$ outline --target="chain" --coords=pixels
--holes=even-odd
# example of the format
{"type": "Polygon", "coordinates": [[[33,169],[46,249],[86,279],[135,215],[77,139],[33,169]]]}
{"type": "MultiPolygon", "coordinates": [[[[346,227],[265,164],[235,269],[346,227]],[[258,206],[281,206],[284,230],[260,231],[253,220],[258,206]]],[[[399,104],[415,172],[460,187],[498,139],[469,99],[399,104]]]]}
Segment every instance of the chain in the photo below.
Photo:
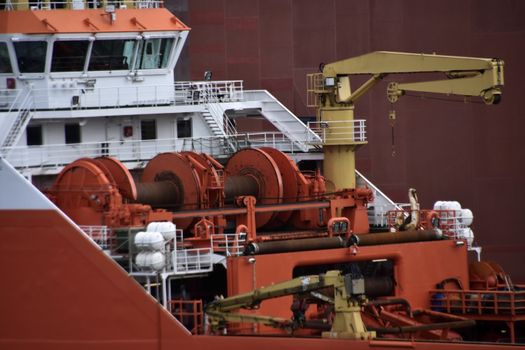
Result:
{"type": "Polygon", "coordinates": [[[396,153],[395,144],[395,129],[396,117],[396,113],[392,102],[391,105],[391,109],[390,109],[388,117],[391,128],[391,153],[392,157],[395,157],[396,153]]]}

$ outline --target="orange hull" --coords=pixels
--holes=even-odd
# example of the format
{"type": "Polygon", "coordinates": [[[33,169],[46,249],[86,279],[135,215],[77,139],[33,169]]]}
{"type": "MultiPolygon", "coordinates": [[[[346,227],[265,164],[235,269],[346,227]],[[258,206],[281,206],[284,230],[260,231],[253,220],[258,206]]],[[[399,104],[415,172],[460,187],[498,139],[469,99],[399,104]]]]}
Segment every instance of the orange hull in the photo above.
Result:
{"type": "Polygon", "coordinates": [[[0,270],[6,284],[0,293],[0,309],[2,313],[0,324],[0,349],[118,349],[200,348],[231,349],[349,349],[389,348],[438,349],[484,349],[498,348],[502,346],[458,343],[434,343],[395,341],[366,341],[269,337],[201,336],[193,336],[175,319],[80,231],[62,214],[50,208],[49,210],[0,210],[0,241],[0,270]]]}
{"type": "MultiPolygon", "coordinates": [[[[193,335],[168,312],[49,201],[0,158],[0,187],[4,195],[0,200],[0,272],[5,282],[0,291],[0,349],[128,349],[172,349],[208,348],[236,350],[255,349],[328,349],[408,348],[417,349],[493,349],[505,346],[490,344],[364,340],[246,336],[209,336],[193,335]]],[[[310,256],[309,261],[349,253],[341,249],[310,256]]],[[[440,258],[428,250],[417,254],[410,254],[424,263],[426,257],[440,258]]],[[[371,247],[358,252],[370,259],[377,253],[376,248],[371,247]]],[[[230,268],[238,270],[242,274],[242,257],[230,262],[230,268]]],[[[393,245],[391,249],[394,259],[404,248],[393,245]]],[[[230,289],[242,290],[250,288],[241,284],[235,285],[230,281],[230,289]]],[[[259,266],[265,266],[264,261],[271,256],[257,256],[259,266]]],[[[397,261],[402,267],[404,263],[417,266],[414,261],[397,261]]],[[[400,286],[408,288],[401,274],[399,278],[400,286]]],[[[458,249],[443,243],[442,249],[458,249]]],[[[286,256],[282,255],[277,261],[282,261],[286,266],[286,256]]],[[[525,346],[512,346],[514,350],[525,346]]]]}

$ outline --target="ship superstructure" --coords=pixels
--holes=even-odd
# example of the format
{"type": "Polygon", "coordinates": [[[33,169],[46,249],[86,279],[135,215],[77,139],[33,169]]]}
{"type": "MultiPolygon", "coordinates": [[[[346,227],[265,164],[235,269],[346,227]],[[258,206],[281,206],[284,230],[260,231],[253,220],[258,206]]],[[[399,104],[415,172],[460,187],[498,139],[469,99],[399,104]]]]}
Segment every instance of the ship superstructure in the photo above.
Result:
{"type": "Polygon", "coordinates": [[[410,83],[389,82],[387,96],[392,104],[409,91],[479,97],[487,104],[499,103],[503,84],[503,60],[389,52],[378,52],[332,63],[308,78],[308,95],[317,112],[317,121],[305,125],[268,92],[243,90],[242,81],[213,81],[207,71],[202,82],[177,82],[172,74],[190,29],[156,1],[72,2],[7,2],[0,16],[0,187],[4,195],[0,200],[0,267],[8,285],[0,294],[1,319],[0,344],[10,348],[204,348],[255,349],[408,347],[418,349],[466,349],[520,347],[525,317],[525,292],[497,263],[483,261],[472,232],[473,213],[454,201],[437,201],[432,209],[420,209],[417,190],[409,189],[407,207],[395,204],[355,170],[354,152],[367,143],[365,121],[354,117],[354,103],[388,75],[420,73],[429,81],[410,83]],[[303,170],[296,162],[324,159],[323,169],[303,170]],[[369,75],[370,79],[353,91],[349,82],[353,75],[369,75]],[[44,194],[31,185],[20,173],[31,179],[44,194]]]}
{"type": "MultiPolygon", "coordinates": [[[[190,29],[163,7],[159,1],[95,4],[76,2],[9,3],[0,14],[0,55],[2,69],[0,73],[0,104],[2,121],[2,153],[10,162],[30,176],[59,173],[63,166],[82,156],[116,155],[131,168],[140,168],[142,163],[160,152],[171,150],[194,150],[224,157],[247,145],[270,145],[288,152],[303,154],[314,147],[309,141],[318,141],[318,137],[267,91],[244,91],[242,81],[214,81],[208,80],[188,82],[175,81],[173,72],[190,29]],[[244,124],[255,123],[262,126],[255,132],[236,128],[238,118],[245,119],[244,124]]],[[[213,72],[203,72],[203,77],[210,78],[213,72]]]]}

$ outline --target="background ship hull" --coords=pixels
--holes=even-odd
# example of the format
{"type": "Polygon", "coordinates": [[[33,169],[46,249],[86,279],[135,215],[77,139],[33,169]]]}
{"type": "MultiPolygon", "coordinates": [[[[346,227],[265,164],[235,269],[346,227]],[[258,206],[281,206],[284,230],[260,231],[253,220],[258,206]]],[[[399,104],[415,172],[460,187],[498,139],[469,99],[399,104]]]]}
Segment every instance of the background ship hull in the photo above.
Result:
{"type": "Polygon", "coordinates": [[[396,201],[407,202],[406,191],[410,186],[418,189],[422,207],[430,207],[436,200],[457,200],[475,213],[474,228],[477,244],[483,246],[483,259],[498,261],[516,281],[524,281],[525,245],[522,236],[520,220],[523,216],[525,149],[521,144],[521,134],[524,127],[521,78],[525,73],[522,58],[525,54],[525,21],[525,3],[517,0],[491,1],[422,1],[295,0],[178,0],[168,2],[168,6],[192,28],[189,44],[178,68],[180,78],[201,79],[205,70],[212,70],[214,79],[244,79],[246,88],[266,88],[300,117],[315,116],[315,110],[306,108],[306,74],[317,71],[320,62],[331,62],[377,50],[385,50],[502,58],[505,62],[506,78],[502,104],[488,107],[480,104],[405,97],[394,106],[398,116],[395,128],[395,157],[391,156],[392,143],[388,112],[391,107],[386,98],[386,83],[375,88],[357,107],[357,116],[367,119],[369,144],[357,152],[357,168],[375,184],[396,201]],[[191,73],[184,77],[184,71],[191,73]]]}

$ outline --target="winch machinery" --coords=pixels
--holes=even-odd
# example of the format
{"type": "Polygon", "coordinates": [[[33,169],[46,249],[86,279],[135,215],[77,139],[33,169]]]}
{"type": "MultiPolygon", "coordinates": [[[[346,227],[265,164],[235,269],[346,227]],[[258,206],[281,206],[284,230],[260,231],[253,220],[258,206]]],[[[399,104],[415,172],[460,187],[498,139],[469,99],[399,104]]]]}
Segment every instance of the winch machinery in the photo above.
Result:
{"type": "Polygon", "coordinates": [[[79,225],[104,225],[112,227],[144,226],[153,221],[174,221],[179,229],[199,231],[195,226],[201,220],[209,220],[214,230],[223,230],[227,225],[246,226],[248,233],[255,235],[255,231],[296,230],[314,230],[324,228],[331,217],[345,216],[352,218],[352,229],[361,232],[368,232],[368,223],[366,213],[366,203],[373,197],[370,189],[362,188],[327,193],[324,179],[319,172],[301,172],[293,160],[287,155],[276,149],[266,147],[257,149],[247,148],[239,151],[229,158],[224,166],[208,155],[191,152],[173,152],[161,153],[149,161],[143,170],[139,180],[135,180],[133,176],[123,163],[114,157],[82,158],[65,167],[56,180],[48,195],[79,225]]]}

